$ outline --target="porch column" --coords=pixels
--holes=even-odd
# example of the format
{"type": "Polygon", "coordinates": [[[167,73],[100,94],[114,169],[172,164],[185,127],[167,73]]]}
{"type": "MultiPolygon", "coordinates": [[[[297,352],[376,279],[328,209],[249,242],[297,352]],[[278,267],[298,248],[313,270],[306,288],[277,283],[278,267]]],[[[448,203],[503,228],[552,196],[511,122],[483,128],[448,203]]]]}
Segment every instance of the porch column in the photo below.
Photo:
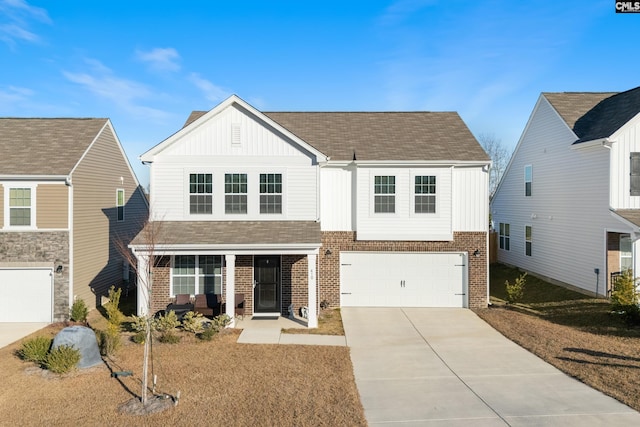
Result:
{"type": "Polygon", "coordinates": [[[137,316],[143,316],[148,314],[149,304],[149,290],[151,287],[151,282],[152,278],[149,272],[149,256],[145,255],[136,254],[137,264],[137,316]]]}
{"type": "Polygon", "coordinates": [[[230,317],[231,321],[228,327],[232,328],[235,327],[235,265],[236,255],[225,255],[226,271],[226,309],[225,313],[230,317]]]}
{"type": "Polygon", "coordinates": [[[318,328],[317,303],[317,279],[316,262],[317,254],[311,254],[307,255],[308,263],[308,328],[318,328]]]}

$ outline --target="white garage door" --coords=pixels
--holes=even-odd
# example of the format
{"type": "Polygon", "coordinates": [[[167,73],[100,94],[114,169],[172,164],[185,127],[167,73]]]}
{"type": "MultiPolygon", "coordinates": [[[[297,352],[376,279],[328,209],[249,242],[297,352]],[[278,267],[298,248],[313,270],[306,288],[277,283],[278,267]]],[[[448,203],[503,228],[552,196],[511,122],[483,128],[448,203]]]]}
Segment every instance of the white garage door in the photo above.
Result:
{"type": "Polygon", "coordinates": [[[52,269],[6,269],[0,268],[0,322],[52,322],[52,269]]]}
{"type": "Polygon", "coordinates": [[[340,272],[341,306],[402,307],[467,307],[466,289],[467,265],[465,253],[458,253],[346,252],[341,252],[340,257],[341,268],[340,272]]]}

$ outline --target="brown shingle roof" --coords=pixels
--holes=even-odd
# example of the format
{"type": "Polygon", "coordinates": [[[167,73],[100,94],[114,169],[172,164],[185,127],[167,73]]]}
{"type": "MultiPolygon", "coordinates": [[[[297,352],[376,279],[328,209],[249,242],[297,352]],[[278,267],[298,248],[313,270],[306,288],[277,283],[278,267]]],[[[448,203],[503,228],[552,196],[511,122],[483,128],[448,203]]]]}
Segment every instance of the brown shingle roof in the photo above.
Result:
{"type": "Polygon", "coordinates": [[[640,112],[640,87],[619,93],[610,92],[604,93],[542,93],[578,137],[578,143],[607,137],[611,135],[640,112]]]}
{"type": "MultiPolygon", "coordinates": [[[[488,161],[489,158],[457,113],[453,112],[264,112],[264,114],[333,160],[377,160],[400,161],[404,160],[451,161],[488,161]]],[[[186,122],[185,127],[207,112],[193,111],[186,122]]]]}
{"type": "Polygon", "coordinates": [[[635,225],[640,227],[640,209],[623,209],[619,210],[614,210],[615,213],[621,217],[634,224],[635,225]]]}
{"type": "MultiPolygon", "coordinates": [[[[157,221],[151,224],[156,229],[155,245],[253,245],[258,244],[275,245],[284,244],[321,245],[320,223],[313,221],[157,221]]],[[[149,235],[148,231],[142,230],[130,244],[135,245],[145,245],[145,237],[149,235]]]]}
{"type": "Polygon", "coordinates": [[[0,175],[68,175],[103,127],[108,119],[35,118],[0,118],[0,175]]]}

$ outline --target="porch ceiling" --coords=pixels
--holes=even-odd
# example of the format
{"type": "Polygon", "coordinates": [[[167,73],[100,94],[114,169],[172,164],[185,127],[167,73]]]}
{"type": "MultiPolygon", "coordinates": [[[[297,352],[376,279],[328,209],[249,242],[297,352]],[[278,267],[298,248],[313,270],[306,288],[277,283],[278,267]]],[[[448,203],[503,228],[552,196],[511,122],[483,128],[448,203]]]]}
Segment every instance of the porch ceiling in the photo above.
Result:
{"type": "Polygon", "coordinates": [[[228,247],[237,245],[243,247],[255,245],[284,245],[315,246],[319,247],[321,243],[320,223],[315,221],[157,221],[148,223],[142,231],[131,241],[131,246],[147,246],[149,240],[153,240],[153,245],[158,246],[181,245],[207,245],[228,247]]]}

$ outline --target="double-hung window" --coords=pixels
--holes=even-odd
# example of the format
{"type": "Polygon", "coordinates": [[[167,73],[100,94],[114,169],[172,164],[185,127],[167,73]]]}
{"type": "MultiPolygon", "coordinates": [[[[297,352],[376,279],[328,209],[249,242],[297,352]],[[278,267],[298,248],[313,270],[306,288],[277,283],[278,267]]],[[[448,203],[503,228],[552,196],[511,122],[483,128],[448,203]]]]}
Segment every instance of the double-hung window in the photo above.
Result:
{"type": "Polygon", "coordinates": [[[415,176],[415,201],[414,199],[415,208],[414,209],[415,213],[436,213],[436,176],[415,176]]]}
{"type": "Polygon", "coordinates": [[[222,257],[214,255],[175,255],[172,273],[172,295],[183,294],[188,294],[193,295],[207,293],[221,294],[222,290],[222,257]]]}
{"type": "Polygon", "coordinates": [[[530,226],[525,226],[525,255],[528,256],[532,256],[532,227],[530,226]]]}
{"type": "Polygon", "coordinates": [[[631,152],[630,155],[630,196],[640,196],[640,152],[631,152]]]}
{"type": "Polygon", "coordinates": [[[632,243],[630,235],[624,234],[620,236],[619,248],[620,256],[620,272],[628,269],[633,269],[632,254],[632,243]]]}
{"type": "Polygon", "coordinates": [[[9,188],[9,226],[32,226],[32,188],[9,188]]]}
{"type": "Polygon", "coordinates": [[[117,219],[117,221],[124,221],[125,217],[125,190],[123,189],[117,189],[116,194],[117,219]]]}
{"type": "Polygon", "coordinates": [[[499,223],[499,248],[503,250],[510,250],[510,225],[506,223],[499,223]]]}
{"type": "Polygon", "coordinates": [[[195,174],[190,174],[189,183],[190,209],[190,214],[212,214],[212,174],[197,173],[195,174]]]}
{"type": "Polygon", "coordinates": [[[374,213],[395,213],[395,176],[374,176],[374,213]]]}
{"type": "Polygon", "coordinates": [[[260,174],[260,214],[282,214],[282,174],[260,174]]]}
{"type": "Polygon", "coordinates": [[[247,214],[247,174],[235,173],[230,174],[225,174],[225,213],[230,214],[247,214]]]}
{"type": "Polygon", "coordinates": [[[526,165],[524,169],[524,176],[525,192],[525,196],[528,197],[532,196],[532,166],[530,165],[526,165]]]}

